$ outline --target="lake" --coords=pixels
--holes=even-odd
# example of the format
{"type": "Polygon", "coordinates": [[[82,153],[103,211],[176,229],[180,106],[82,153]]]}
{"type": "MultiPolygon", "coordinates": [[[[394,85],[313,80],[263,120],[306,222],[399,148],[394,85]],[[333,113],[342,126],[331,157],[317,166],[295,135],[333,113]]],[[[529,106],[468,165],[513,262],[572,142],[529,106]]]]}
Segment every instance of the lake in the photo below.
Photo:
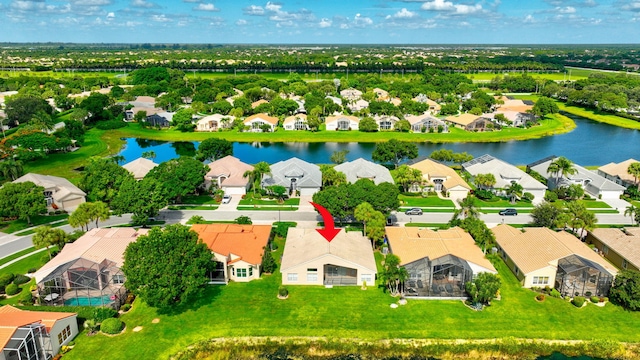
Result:
{"type": "MultiPolygon", "coordinates": [[[[419,156],[427,156],[435,150],[444,148],[459,152],[467,152],[477,157],[487,153],[513,164],[524,165],[551,155],[565,156],[575,163],[585,166],[592,165],[603,165],[610,162],[619,162],[631,158],[640,159],[640,131],[616,127],[571,115],[567,115],[576,121],[577,127],[569,133],[530,140],[493,143],[453,143],[441,144],[419,143],[419,156]]],[[[370,160],[375,143],[273,143],[257,142],[255,143],[234,143],[234,156],[247,163],[255,163],[262,161],[273,163],[295,157],[314,163],[330,163],[330,155],[336,150],[348,150],[347,160],[353,160],[361,157],[370,160]]],[[[167,142],[128,138],[125,146],[120,153],[128,162],[140,157],[144,151],[154,151],[156,155],[155,162],[159,163],[183,155],[194,155],[198,142],[167,142]]]]}

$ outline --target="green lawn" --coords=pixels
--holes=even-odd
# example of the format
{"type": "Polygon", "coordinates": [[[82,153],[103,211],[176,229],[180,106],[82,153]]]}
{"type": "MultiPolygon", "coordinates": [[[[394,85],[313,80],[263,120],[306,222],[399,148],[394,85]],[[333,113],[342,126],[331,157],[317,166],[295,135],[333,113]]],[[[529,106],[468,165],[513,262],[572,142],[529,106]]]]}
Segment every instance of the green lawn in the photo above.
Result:
{"type": "Polygon", "coordinates": [[[452,201],[447,199],[442,199],[436,196],[430,196],[425,198],[420,196],[411,196],[399,195],[399,199],[401,202],[401,207],[444,207],[449,209],[453,209],[454,205],[452,201]]]}
{"type": "Polygon", "coordinates": [[[587,118],[596,121],[620,127],[632,129],[640,130],[640,122],[635,120],[625,118],[611,114],[575,106],[570,106],[561,102],[557,102],[560,110],[571,114],[587,118]]]}
{"type": "Polygon", "coordinates": [[[298,207],[292,205],[274,206],[262,207],[258,205],[256,206],[239,206],[235,209],[245,211],[294,211],[298,210],[298,207]]]}
{"type": "Polygon", "coordinates": [[[0,224],[0,227],[4,226],[6,227],[1,228],[0,231],[9,234],[31,227],[33,227],[65,219],[70,215],[66,214],[59,214],[57,215],[43,215],[33,216],[31,219],[32,224],[30,226],[26,220],[16,220],[2,224],[0,224]]]}
{"type": "MultiPolygon", "coordinates": [[[[640,341],[640,313],[630,313],[610,304],[602,308],[590,304],[580,310],[564,300],[549,298],[541,303],[535,301],[533,292],[523,289],[507,267],[499,259],[496,266],[503,281],[501,292],[502,299],[481,312],[471,311],[459,301],[432,301],[410,300],[408,305],[392,310],[389,305],[397,301],[371,285],[365,292],[358,287],[337,287],[329,289],[319,286],[287,286],[290,294],[288,300],[278,300],[276,296],[281,276],[279,272],[250,283],[231,283],[226,286],[208,286],[203,297],[169,314],[163,314],[137,300],[131,311],[121,316],[127,327],[124,334],[114,337],[100,335],[88,337],[83,333],[76,337],[76,347],[65,356],[68,360],[94,358],[98,359],[167,358],[196,342],[218,337],[271,336],[326,336],[334,339],[341,338],[383,339],[396,338],[487,339],[506,337],[557,339],[608,339],[633,342],[640,341]],[[143,330],[133,333],[132,328],[142,326],[143,330]],[[152,324],[154,318],[160,319],[160,323],[152,324]]],[[[281,240],[278,248],[273,257],[279,260],[283,247],[281,240]]]]}
{"type": "Polygon", "coordinates": [[[215,205],[219,204],[215,201],[213,197],[209,195],[189,195],[182,197],[182,199],[181,204],[185,204],[200,205],[209,204],[215,205]]]}
{"type": "Polygon", "coordinates": [[[32,247],[28,248],[13,254],[9,256],[3,257],[0,261],[0,265],[3,265],[15,259],[32,252],[35,251],[35,247],[32,247]]]}
{"type": "Polygon", "coordinates": [[[172,210],[214,210],[219,209],[217,205],[171,205],[167,207],[167,209],[172,210]]]}
{"type": "MultiPolygon", "coordinates": [[[[497,76],[520,76],[524,73],[520,72],[515,72],[493,73],[481,72],[483,73],[464,74],[467,78],[471,79],[475,82],[488,82],[497,76]]],[[[552,73],[528,73],[526,74],[536,79],[555,80],[568,80],[569,78],[568,74],[562,73],[554,72],[552,73]]],[[[571,80],[579,80],[588,77],[588,71],[579,71],[573,70],[571,76],[571,80]]]]}
{"type": "MultiPolygon", "coordinates": [[[[46,250],[33,254],[23,259],[4,268],[0,269],[0,274],[8,273],[19,274],[27,274],[28,270],[32,268],[39,268],[43,265],[49,260],[46,250]]],[[[51,247],[52,252],[56,247],[51,247]]]]}
{"type": "Polygon", "coordinates": [[[294,206],[299,206],[300,198],[290,198],[281,203],[274,199],[260,199],[247,198],[240,200],[239,205],[255,206],[266,205],[272,205],[287,206],[291,205],[294,206]]]}
{"type": "Polygon", "coordinates": [[[508,200],[502,199],[495,201],[484,201],[478,198],[474,198],[474,203],[476,207],[487,208],[498,208],[502,209],[507,208],[514,208],[525,207],[532,208],[535,206],[530,203],[531,202],[517,201],[513,204],[508,200]]]}
{"type": "Polygon", "coordinates": [[[586,206],[588,208],[596,208],[611,209],[611,206],[610,206],[606,203],[602,201],[590,200],[583,200],[583,202],[586,206]]]}

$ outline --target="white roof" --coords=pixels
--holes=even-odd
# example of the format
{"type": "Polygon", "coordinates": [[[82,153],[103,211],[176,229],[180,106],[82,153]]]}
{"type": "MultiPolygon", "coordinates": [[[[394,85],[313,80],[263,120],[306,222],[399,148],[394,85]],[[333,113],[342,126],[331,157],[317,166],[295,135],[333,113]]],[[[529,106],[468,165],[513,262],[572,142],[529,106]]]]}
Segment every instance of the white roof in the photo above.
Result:
{"type": "Polygon", "coordinates": [[[60,177],[32,173],[28,173],[17,179],[12,183],[32,182],[36,185],[44,187],[46,191],[53,191],[52,197],[56,200],[60,200],[68,198],[73,194],[76,198],[86,196],[86,193],[74,185],[67,179],[60,177]]]}
{"type": "Polygon", "coordinates": [[[528,189],[535,190],[547,189],[547,186],[539,182],[529,175],[515,166],[505,162],[490,155],[486,154],[461,165],[468,172],[473,175],[484,174],[493,174],[496,180],[495,188],[505,188],[511,185],[512,181],[519,183],[526,192],[528,189]]]}
{"type": "Polygon", "coordinates": [[[362,158],[360,158],[353,161],[343,163],[335,166],[334,169],[345,174],[348,182],[353,183],[360,179],[364,178],[371,179],[376,185],[384,182],[395,183],[388,169],[381,165],[369,161],[362,158]]]}
{"type": "MultiPolygon", "coordinates": [[[[585,180],[589,180],[590,185],[600,190],[611,191],[618,191],[622,192],[626,189],[622,186],[617,184],[601,176],[596,173],[576,164],[572,164],[577,171],[576,174],[565,175],[564,177],[568,179],[568,184],[579,182],[583,183],[585,180]]],[[[555,156],[550,156],[528,165],[528,167],[535,171],[547,179],[555,179],[556,175],[548,172],[549,165],[558,158],[555,156]]],[[[561,179],[560,184],[567,183],[566,179],[561,179]]]]}
{"type": "Polygon", "coordinates": [[[128,163],[121,166],[128,171],[133,175],[135,179],[140,179],[144,178],[149,171],[159,165],[148,159],[140,157],[128,163]]]}

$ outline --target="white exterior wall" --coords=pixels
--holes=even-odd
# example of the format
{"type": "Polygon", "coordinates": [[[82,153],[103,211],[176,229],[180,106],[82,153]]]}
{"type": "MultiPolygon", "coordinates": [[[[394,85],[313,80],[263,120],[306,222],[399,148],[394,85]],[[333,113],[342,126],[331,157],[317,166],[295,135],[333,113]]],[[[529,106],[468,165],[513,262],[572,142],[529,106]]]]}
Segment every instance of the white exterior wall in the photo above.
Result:
{"type": "Polygon", "coordinates": [[[228,271],[229,279],[236,282],[248,282],[252,280],[259,279],[260,275],[260,267],[243,261],[238,261],[228,265],[228,271]],[[245,270],[247,277],[238,277],[241,269],[245,270]],[[251,276],[249,274],[251,270],[251,276]]]}
{"type": "Polygon", "coordinates": [[[596,196],[601,195],[602,195],[602,199],[619,199],[620,197],[623,193],[623,191],[602,191],[596,196]]]}
{"type": "Polygon", "coordinates": [[[75,315],[70,317],[56,321],[54,325],[49,332],[51,341],[52,353],[54,355],[58,353],[62,345],[66,345],[73,340],[78,333],[77,320],[75,315]],[[71,330],[71,335],[61,344],[58,343],[58,336],[68,325],[71,330]]]}
{"type": "Polygon", "coordinates": [[[225,194],[234,195],[245,195],[248,185],[246,187],[238,186],[227,186],[229,187],[224,186],[221,188],[224,192],[225,194]]]}
{"type": "Polygon", "coordinates": [[[308,262],[286,269],[281,270],[282,272],[282,285],[324,285],[324,265],[329,264],[354,269],[357,271],[357,285],[362,285],[363,276],[367,276],[371,279],[366,281],[368,285],[373,285],[375,281],[375,277],[376,273],[375,269],[368,269],[354,263],[345,260],[331,254],[327,254],[308,262]],[[312,271],[311,274],[317,274],[317,278],[315,281],[309,280],[308,276],[311,273],[307,271],[307,269],[317,269],[317,273],[312,271]],[[297,274],[297,281],[289,280],[290,274],[297,274]]]}
{"type": "MultiPolygon", "coordinates": [[[[326,130],[329,131],[334,131],[337,129],[338,123],[337,121],[332,121],[334,122],[328,123],[326,125],[326,130]]],[[[350,120],[349,125],[350,129],[356,131],[359,129],[358,123],[354,121],[350,120]]]]}
{"type": "Polygon", "coordinates": [[[545,286],[554,287],[557,270],[555,266],[547,266],[547,267],[531,272],[526,275],[524,279],[523,286],[527,288],[530,288],[535,286],[544,288],[545,286]],[[533,277],[548,276],[549,280],[547,284],[533,284],[533,277]]]}
{"type": "Polygon", "coordinates": [[[316,193],[316,192],[320,191],[320,188],[298,188],[299,191],[300,189],[300,195],[303,196],[310,196],[316,193]]]}
{"type": "Polygon", "coordinates": [[[542,189],[538,189],[534,190],[528,189],[524,188],[526,189],[523,189],[523,193],[528,192],[534,195],[534,198],[532,202],[533,205],[537,205],[544,201],[544,198],[546,190],[542,189]]]}
{"type": "Polygon", "coordinates": [[[458,200],[462,200],[468,196],[469,190],[465,188],[460,186],[457,186],[451,189],[447,189],[447,193],[448,193],[450,199],[455,202],[458,200]]]}

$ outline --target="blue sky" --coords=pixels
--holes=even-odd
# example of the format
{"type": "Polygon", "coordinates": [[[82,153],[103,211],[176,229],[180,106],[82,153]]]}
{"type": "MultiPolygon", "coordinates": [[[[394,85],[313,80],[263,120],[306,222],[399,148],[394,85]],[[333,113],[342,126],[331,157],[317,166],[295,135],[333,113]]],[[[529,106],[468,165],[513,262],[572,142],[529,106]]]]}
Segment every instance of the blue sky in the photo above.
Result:
{"type": "Polygon", "coordinates": [[[606,43],[640,43],[640,0],[346,0],[287,0],[270,2],[250,0],[177,0],[173,1],[153,0],[0,0],[0,42],[211,43],[282,43],[425,44],[474,43],[489,44],[606,43]]]}

